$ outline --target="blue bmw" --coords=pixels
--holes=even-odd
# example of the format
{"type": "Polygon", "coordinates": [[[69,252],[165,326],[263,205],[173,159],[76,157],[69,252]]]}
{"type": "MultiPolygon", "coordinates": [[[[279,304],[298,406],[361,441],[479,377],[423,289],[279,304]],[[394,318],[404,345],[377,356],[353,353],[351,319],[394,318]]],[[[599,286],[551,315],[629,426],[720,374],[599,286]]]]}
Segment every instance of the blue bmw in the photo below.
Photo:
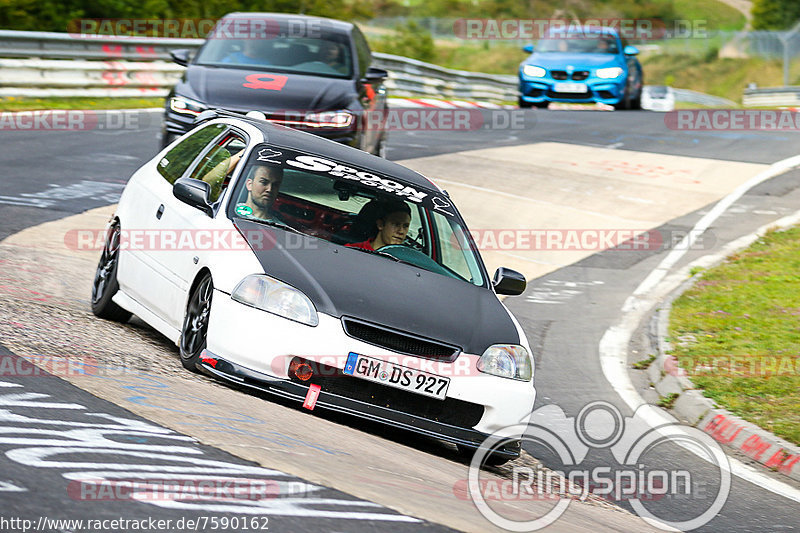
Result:
{"type": "Polygon", "coordinates": [[[604,28],[572,27],[567,31],[552,31],[535,46],[529,45],[522,49],[531,55],[522,62],[519,69],[519,107],[535,107],[545,108],[552,102],[592,103],[596,102],[612,105],[617,109],[640,109],[643,83],[642,67],[636,57],[639,52],[635,47],[627,45],[614,29],[604,28]]]}

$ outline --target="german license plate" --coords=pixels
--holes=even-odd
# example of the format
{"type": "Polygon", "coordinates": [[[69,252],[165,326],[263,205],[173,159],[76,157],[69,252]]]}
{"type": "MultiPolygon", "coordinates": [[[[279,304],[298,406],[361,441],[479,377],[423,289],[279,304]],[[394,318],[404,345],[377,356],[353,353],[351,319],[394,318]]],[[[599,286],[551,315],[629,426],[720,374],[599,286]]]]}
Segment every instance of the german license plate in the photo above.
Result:
{"type": "Polygon", "coordinates": [[[583,93],[587,92],[587,85],[582,83],[555,83],[554,88],[555,92],[566,93],[583,93]]]}
{"type": "Polygon", "coordinates": [[[445,399],[450,380],[449,378],[435,375],[389,362],[350,352],[343,372],[346,374],[389,386],[436,398],[441,400],[445,399]]]}

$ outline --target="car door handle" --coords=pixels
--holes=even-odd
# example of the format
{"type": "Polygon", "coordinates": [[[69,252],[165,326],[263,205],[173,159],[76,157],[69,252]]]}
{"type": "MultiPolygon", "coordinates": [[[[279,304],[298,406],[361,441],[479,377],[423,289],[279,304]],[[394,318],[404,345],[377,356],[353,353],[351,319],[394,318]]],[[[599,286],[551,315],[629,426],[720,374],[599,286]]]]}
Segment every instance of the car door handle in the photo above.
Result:
{"type": "Polygon", "coordinates": [[[161,204],[158,208],[156,214],[156,218],[160,220],[164,212],[165,208],[163,204],[161,204]]]}

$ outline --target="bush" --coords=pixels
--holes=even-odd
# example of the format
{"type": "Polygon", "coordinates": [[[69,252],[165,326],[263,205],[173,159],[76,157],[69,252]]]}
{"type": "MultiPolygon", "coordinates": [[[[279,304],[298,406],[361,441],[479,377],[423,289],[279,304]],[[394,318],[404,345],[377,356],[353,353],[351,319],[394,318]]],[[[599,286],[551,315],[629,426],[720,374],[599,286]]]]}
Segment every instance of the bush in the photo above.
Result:
{"type": "Polygon", "coordinates": [[[435,56],[435,48],[433,39],[430,33],[419,25],[416,21],[411,20],[402,25],[395,26],[395,34],[377,40],[375,47],[376,51],[388,53],[412,58],[428,62],[432,61],[435,56]]]}

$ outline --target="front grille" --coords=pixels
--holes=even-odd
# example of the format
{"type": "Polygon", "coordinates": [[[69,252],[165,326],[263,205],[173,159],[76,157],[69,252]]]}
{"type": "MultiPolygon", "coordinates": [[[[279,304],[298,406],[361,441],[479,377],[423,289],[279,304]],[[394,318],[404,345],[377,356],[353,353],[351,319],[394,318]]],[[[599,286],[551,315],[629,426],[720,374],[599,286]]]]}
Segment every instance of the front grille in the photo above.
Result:
{"type": "Polygon", "coordinates": [[[541,89],[533,88],[535,89],[530,89],[526,94],[527,96],[536,97],[537,97],[543,94],[543,90],[541,89]]]}
{"type": "Polygon", "coordinates": [[[566,71],[556,70],[552,70],[551,73],[552,78],[556,80],[564,80],[568,79],[568,74],[566,71]]]}
{"type": "Polygon", "coordinates": [[[589,76],[589,72],[587,71],[577,71],[572,74],[572,79],[578,81],[586,80],[589,76]]]}
{"type": "Polygon", "coordinates": [[[548,90],[546,95],[552,98],[565,99],[576,99],[574,100],[582,99],[586,99],[591,98],[591,92],[581,93],[564,93],[548,90]]]}
{"type": "Polygon", "coordinates": [[[599,96],[604,99],[609,99],[614,97],[614,96],[610,91],[604,90],[600,90],[598,93],[599,96]]]}
{"type": "Polygon", "coordinates": [[[371,324],[350,318],[343,318],[343,326],[346,334],[359,340],[397,352],[427,359],[432,359],[446,361],[453,361],[461,351],[459,347],[424,338],[408,333],[390,329],[380,326],[371,324]]]}
{"type": "Polygon", "coordinates": [[[372,405],[386,408],[436,422],[464,428],[471,428],[478,424],[484,413],[484,406],[448,397],[443,400],[429,397],[347,375],[337,368],[296,357],[292,361],[305,362],[312,367],[313,377],[305,383],[294,375],[290,375],[291,381],[306,386],[311,383],[321,386],[322,392],[327,392],[372,405]]]}

